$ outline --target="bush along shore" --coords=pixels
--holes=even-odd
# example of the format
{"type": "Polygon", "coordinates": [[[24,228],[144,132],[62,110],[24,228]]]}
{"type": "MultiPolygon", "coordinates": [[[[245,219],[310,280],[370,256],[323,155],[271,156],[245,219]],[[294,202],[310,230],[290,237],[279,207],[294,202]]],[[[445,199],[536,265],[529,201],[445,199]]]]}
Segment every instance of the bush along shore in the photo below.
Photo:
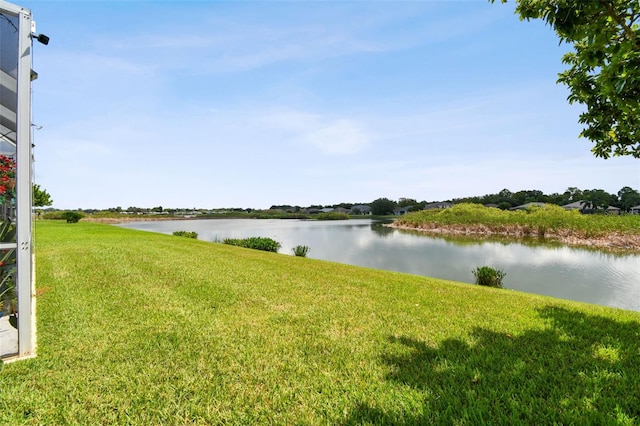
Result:
{"type": "Polygon", "coordinates": [[[636,252],[640,252],[640,215],[588,215],[575,211],[569,211],[554,205],[546,205],[519,211],[507,211],[475,204],[463,203],[448,209],[438,209],[409,213],[399,218],[389,226],[399,229],[413,230],[436,234],[471,235],[497,235],[517,238],[543,238],[557,241],[568,245],[593,247],[636,252]]]}

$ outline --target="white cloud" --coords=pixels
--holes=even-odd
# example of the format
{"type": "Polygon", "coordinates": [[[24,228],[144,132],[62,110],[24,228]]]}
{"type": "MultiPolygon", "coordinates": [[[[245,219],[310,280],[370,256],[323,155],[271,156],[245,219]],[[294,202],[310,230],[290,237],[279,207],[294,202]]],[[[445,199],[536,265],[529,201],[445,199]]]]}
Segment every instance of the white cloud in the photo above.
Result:
{"type": "Polygon", "coordinates": [[[91,19],[68,21],[66,5],[42,6],[50,11],[47,32],[59,35],[33,59],[41,77],[34,83],[34,122],[46,125],[36,136],[39,182],[51,192],[57,207],[106,207],[118,205],[181,205],[266,207],[280,203],[309,204],[405,197],[431,200],[482,194],[504,188],[561,191],[568,186],[591,187],[617,191],[622,184],[640,187],[636,163],[613,159],[607,162],[592,159],[588,151],[591,143],[578,139],[577,112],[566,104],[566,92],[555,84],[549,57],[560,67],[557,51],[541,55],[540,32],[510,16],[513,8],[497,5],[448,2],[257,2],[249,7],[235,2],[200,2],[184,8],[148,3],[148,14],[124,14],[102,3],[86,2],[73,8],[95,9],[91,19]],[[516,65],[530,59],[526,73],[516,65]]]}
{"type": "Polygon", "coordinates": [[[258,117],[255,121],[255,125],[263,126],[267,131],[283,135],[289,140],[293,141],[294,145],[302,143],[314,147],[327,154],[336,155],[345,155],[358,153],[370,143],[371,139],[363,122],[352,118],[335,118],[331,116],[326,116],[321,114],[290,109],[277,109],[265,106],[263,114],[257,111],[250,115],[258,117]]]}
{"type": "Polygon", "coordinates": [[[369,139],[361,128],[356,124],[348,120],[342,119],[330,122],[318,129],[309,133],[305,136],[305,140],[309,143],[319,148],[326,153],[342,155],[345,154],[355,154],[364,148],[367,144],[369,139]]]}

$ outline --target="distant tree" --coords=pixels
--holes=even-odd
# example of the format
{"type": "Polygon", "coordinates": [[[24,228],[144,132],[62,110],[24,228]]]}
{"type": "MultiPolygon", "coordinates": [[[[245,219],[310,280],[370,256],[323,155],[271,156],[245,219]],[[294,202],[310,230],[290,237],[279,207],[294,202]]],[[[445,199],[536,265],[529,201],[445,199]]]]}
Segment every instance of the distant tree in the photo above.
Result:
{"type": "Polygon", "coordinates": [[[66,211],[61,214],[62,219],[65,219],[67,223],[76,223],[85,216],[81,213],[76,211],[66,211]]]}
{"type": "Polygon", "coordinates": [[[569,203],[569,201],[567,197],[563,194],[555,193],[551,193],[553,194],[547,195],[547,203],[558,205],[564,205],[569,203]]]}
{"type": "Polygon", "coordinates": [[[33,184],[32,189],[33,199],[33,203],[34,207],[41,207],[50,206],[54,203],[50,195],[47,191],[43,189],[37,184],[33,184]]]}
{"type": "Polygon", "coordinates": [[[273,205],[268,209],[271,210],[280,210],[284,211],[291,210],[292,208],[292,206],[288,205],[273,205]]]}
{"type": "Polygon", "coordinates": [[[414,204],[410,207],[409,211],[422,211],[427,203],[426,201],[422,201],[414,204]]]}
{"type": "Polygon", "coordinates": [[[609,192],[609,199],[608,204],[609,206],[613,206],[619,208],[621,208],[621,204],[617,195],[618,194],[610,194],[609,192]]]}
{"type": "Polygon", "coordinates": [[[387,215],[392,214],[397,206],[397,203],[387,198],[379,198],[370,203],[371,211],[373,215],[387,215]]]}
{"type": "Polygon", "coordinates": [[[594,189],[592,190],[585,190],[583,193],[583,198],[585,202],[585,207],[592,209],[606,209],[610,206],[611,196],[612,195],[601,189],[594,189]]]}
{"type": "Polygon", "coordinates": [[[568,97],[569,104],[578,103],[585,105],[585,111],[580,115],[579,122],[585,126],[580,135],[590,140],[595,144],[592,151],[596,157],[608,158],[612,155],[630,155],[640,159],[640,42],[638,20],[640,16],[640,0],[516,0],[516,11],[521,20],[542,19],[554,29],[561,42],[573,45],[573,50],[561,58],[570,68],[559,74],[558,82],[568,86],[570,93],[568,97]]]}
{"type": "Polygon", "coordinates": [[[543,192],[539,190],[523,190],[517,192],[512,195],[512,199],[515,203],[515,205],[520,205],[532,202],[545,202],[545,197],[543,192]]]}
{"type": "Polygon", "coordinates": [[[505,188],[506,189],[501,190],[498,194],[499,197],[505,199],[510,199],[512,196],[513,195],[511,191],[505,188]]]}
{"type": "Polygon", "coordinates": [[[640,205],[640,194],[637,190],[630,188],[632,187],[625,186],[617,193],[620,204],[620,208],[625,211],[629,211],[632,206],[640,205]]]}
{"type": "Polygon", "coordinates": [[[566,198],[568,202],[572,202],[581,201],[583,197],[583,192],[579,189],[576,187],[569,187],[563,194],[566,198]]]}
{"type": "Polygon", "coordinates": [[[413,206],[419,203],[414,199],[408,198],[400,198],[397,205],[400,207],[404,207],[413,206]]]}

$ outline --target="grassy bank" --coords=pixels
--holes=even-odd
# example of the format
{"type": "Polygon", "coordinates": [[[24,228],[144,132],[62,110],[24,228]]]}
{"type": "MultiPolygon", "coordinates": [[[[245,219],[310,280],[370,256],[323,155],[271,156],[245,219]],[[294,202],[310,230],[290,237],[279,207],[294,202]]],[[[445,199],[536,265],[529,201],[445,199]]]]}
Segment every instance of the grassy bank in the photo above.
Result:
{"type": "Polygon", "coordinates": [[[640,314],[507,291],[356,267],[90,223],[37,223],[38,327],[38,358],[5,365],[0,375],[0,424],[482,424],[552,423],[631,424],[640,420],[640,314]]]}
{"type": "Polygon", "coordinates": [[[585,215],[575,210],[569,211],[555,205],[546,205],[542,207],[534,207],[526,211],[507,211],[475,204],[460,204],[448,209],[436,209],[409,213],[397,219],[394,227],[441,233],[487,235],[501,235],[521,238],[540,237],[555,239],[567,244],[625,249],[640,251],[640,215],[609,215],[593,214],[585,215]]]}

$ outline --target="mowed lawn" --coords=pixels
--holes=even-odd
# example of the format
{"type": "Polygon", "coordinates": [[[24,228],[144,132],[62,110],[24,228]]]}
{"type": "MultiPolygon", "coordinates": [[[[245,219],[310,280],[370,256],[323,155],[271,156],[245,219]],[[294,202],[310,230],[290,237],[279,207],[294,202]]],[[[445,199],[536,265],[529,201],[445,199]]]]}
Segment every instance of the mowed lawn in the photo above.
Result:
{"type": "Polygon", "coordinates": [[[238,424],[403,424],[640,424],[640,314],[515,292],[344,265],[90,223],[42,222],[36,224],[38,358],[4,365],[0,375],[0,424],[86,424],[238,424]]]}

